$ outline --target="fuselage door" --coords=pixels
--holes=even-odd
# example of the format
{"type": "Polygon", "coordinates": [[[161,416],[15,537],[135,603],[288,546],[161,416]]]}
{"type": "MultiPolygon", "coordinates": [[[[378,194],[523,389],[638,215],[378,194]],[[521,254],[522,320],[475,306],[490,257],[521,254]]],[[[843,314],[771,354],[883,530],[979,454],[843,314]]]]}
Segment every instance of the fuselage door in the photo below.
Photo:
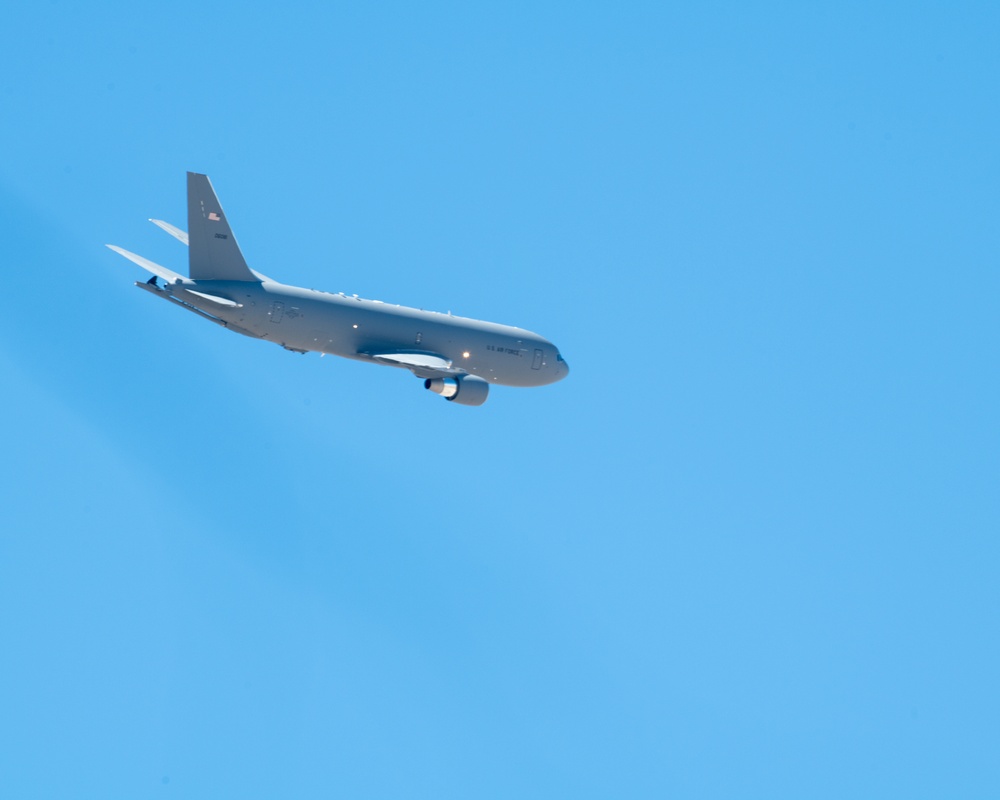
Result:
{"type": "Polygon", "coordinates": [[[272,324],[273,323],[280,323],[283,315],[284,307],[282,302],[274,302],[270,314],[272,324]]]}
{"type": "Polygon", "coordinates": [[[534,370],[538,370],[541,368],[542,362],[543,353],[541,349],[534,349],[534,356],[532,366],[531,368],[534,370]]]}

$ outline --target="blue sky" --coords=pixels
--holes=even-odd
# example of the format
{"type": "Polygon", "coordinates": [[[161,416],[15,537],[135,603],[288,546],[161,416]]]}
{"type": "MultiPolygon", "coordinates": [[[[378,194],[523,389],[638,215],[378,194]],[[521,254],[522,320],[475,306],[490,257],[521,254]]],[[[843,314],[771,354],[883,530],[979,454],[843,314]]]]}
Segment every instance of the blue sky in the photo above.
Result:
{"type": "Polygon", "coordinates": [[[283,9],[228,2],[153,4],[12,3],[0,28],[0,227],[6,252],[0,332],[0,426],[6,446],[0,478],[0,793],[14,797],[995,797],[1000,789],[998,418],[997,414],[1000,12],[994,4],[545,3],[295,4],[283,9]],[[146,218],[185,222],[184,170],[210,174],[252,267],[283,281],[523,326],[555,340],[573,368],[567,381],[537,390],[497,389],[479,410],[443,402],[402,371],[286,351],[223,332],[132,288],[143,273],[102,246],[109,241],[181,270],[187,253],[146,218]]]}

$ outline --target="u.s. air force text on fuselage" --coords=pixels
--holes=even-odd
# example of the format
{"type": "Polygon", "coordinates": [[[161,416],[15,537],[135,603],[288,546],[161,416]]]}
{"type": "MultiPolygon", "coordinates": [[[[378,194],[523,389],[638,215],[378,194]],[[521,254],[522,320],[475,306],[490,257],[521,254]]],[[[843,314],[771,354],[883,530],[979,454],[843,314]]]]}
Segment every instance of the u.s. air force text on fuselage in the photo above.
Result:
{"type": "Polygon", "coordinates": [[[553,383],[568,375],[568,366],[552,341],[520,328],[360,298],[356,295],[335,294],[281,284],[255,271],[247,265],[207,175],[188,173],[188,232],[161,220],[150,220],[189,247],[189,277],[185,277],[147,259],[111,244],[110,248],[152,273],[152,278],[136,286],[240,334],[277,343],[292,352],[317,352],[407,369],[424,381],[424,387],[460,405],[482,405],[492,384],[528,387],[553,383]]]}

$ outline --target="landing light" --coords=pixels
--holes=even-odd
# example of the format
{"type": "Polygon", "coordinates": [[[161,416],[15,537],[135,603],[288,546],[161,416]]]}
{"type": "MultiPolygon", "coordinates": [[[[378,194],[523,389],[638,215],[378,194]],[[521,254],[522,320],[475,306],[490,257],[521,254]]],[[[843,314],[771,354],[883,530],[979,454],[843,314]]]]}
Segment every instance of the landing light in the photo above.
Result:
{"type": "Polygon", "coordinates": [[[467,351],[462,353],[463,357],[464,358],[468,358],[470,357],[470,353],[467,351]]]}

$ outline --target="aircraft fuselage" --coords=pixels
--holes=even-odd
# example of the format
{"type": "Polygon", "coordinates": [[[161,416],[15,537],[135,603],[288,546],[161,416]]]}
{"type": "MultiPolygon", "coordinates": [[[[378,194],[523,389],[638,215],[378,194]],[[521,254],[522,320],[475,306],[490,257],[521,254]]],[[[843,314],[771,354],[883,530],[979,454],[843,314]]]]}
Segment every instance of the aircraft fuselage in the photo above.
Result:
{"type": "Polygon", "coordinates": [[[274,342],[290,350],[328,354],[371,362],[373,355],[386,352],[434,353],[452,361],[455,367],[485,379],[492,384],[525,387],[545,385],[560,380],[569,370],[552,341],[520,328],[387,303],[343,294],[335,294],[268,281],[255,283],[239,281],[200,281],[182,280],[163,286],[147,286],[223,322],[225,326],[239,333],[274,342]],[[237,307],[223,306],[192,292],[200,292],[232,301],[237,307]]]}

